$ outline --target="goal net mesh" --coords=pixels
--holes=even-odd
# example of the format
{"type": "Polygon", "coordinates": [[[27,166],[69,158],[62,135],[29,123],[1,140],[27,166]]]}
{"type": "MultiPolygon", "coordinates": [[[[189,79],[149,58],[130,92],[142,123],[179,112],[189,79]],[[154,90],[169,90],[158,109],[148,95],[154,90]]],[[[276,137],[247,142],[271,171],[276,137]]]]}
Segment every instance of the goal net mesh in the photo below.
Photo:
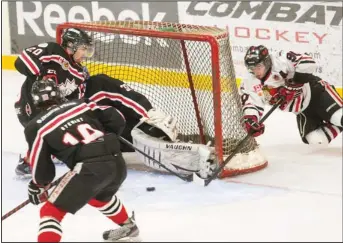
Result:
{"type": "MultiPolygon", "coordinates": [[[[126,82],[130,87],[146,96],[153,106],[178,119],[179,139],[184,142],[203,143],[210,141],[215,145],[221,161],[231,153],[237,145],[247,134],[243,128],[241,120],[243,113],[237,86],[234,66],[232,60],[229,36],[225,30],[214,27],[209,27],[169,23],[142,21],[97,21],[99,22],[82,23],[67,25],[62,28],[76,27],[86,30],[93,37],[95,48],[95,53],[93,57],[85,62],[91,75],[103,73],[126,82]]],[[[257,144],[254,138],[250,138],[244,145],[240,151],[242,153],[249,153],[257,148],[257,144]]]]}

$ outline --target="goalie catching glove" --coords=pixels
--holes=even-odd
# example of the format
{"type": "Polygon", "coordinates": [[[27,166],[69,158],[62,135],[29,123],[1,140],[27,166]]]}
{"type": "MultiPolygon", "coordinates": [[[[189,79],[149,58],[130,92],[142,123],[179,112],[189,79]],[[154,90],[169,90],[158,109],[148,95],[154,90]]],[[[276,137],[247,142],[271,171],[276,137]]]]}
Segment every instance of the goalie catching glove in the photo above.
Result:
{"type": "Polygon", "coordinates": [[[177,135],[177,119],[174,118],[169,115],[166,114],[161,111],[154,108],[153,108],[147,112],[148,117],[145,117],[141,118],[140,123],[135,127],[138,128],[143,123],[149,124],[151,126],[149,130],[151,131],[145,131],[146,133],[149,132],[149,134],[154,134],[154,137],[157,137],[164,140],[175,141],[176,141],[177,135]],[[157,128],[158,129],[153,129],[153,128],[157,128]]]}
{"type": "MultiPolygon", "coordinates": [[[[214,148],[206,145],[180,142],[168,142],[145,133],[138,128],[134,128],[131,132],[133,140],[133,145],[137,148],[158,161],[172,171],[180,175],[190,175],[195,173],[202,178],[205,179],[212,175],[215,170],[218,166],[215,159],[214,148]]],[[[137,153],[138,158],[146,165],[158,171],[166,172],[166,170],[156,163],[140,153],[137,153]]],[[[177,133],[175,128],[172,133],[174,138],[176,139],[177,133]]]]}

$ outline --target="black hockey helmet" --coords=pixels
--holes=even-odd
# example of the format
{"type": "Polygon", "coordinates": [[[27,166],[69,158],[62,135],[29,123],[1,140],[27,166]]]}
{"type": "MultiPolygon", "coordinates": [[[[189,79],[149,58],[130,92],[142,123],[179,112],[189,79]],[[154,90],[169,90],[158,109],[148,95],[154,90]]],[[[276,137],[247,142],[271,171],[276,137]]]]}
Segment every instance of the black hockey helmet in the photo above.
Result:
{"type": "Polygon", "coordinates": [[[93,40],[90,35],[88,35],[85,31],[78,28],[67,28],[62,35],[62,41],[61,46],[65,48],[69,48],[75,52],[76,52],[79,47],[86,47],[87,49],[87,56],[90,57],[94,54],[94,51],[93,40]]]}
{"type": "Polygon", "coordinates": [[[248,49],[244,58],[244,62],[246,67],[249,71],[250,72],[252,72],[252,69],[258,65],[258,64],[262,64],[265,66],[266,70],[269,70],[271,68],[272,64],[268,49],[264,46],[262,45],[258,45],[260,46],[252,46],[248,49]]]}
{"type": "Polygon", "coordinates": [[[45,80],[36,80],[33,84],[31,90],[31,94],[33,101],[34,105],[38,106],[47,105],[47,106],[60,103],[63,101],[63,97],[59,89],[59,88],[54,80],[50,78],[49,78],[45,80]]]}

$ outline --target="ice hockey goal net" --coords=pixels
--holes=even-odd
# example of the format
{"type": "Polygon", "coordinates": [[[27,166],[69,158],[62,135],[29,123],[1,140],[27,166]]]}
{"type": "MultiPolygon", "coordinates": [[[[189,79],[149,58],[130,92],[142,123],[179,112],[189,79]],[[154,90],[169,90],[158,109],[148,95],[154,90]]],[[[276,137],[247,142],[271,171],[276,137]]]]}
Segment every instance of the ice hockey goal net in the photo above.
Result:
{"type": "MultiPolygon", "coordinates": [[[[227,31],[220,28],[162,22],[140,21],[99,21],[83,23],[66,23],[58,25],[56,34],[57,42],[61,41],[61,34],[64,29],[71,27],[79,28],[91,33],[95,43],[95,55],[85,63],[91,74],[104,73],[127,82],[131,87],[145,95],[151,102],[153,106],[177,118],[179,122],[179,139],[186,142],[191,141],[205,144],[210,141],[214,144],[219,161],[222,162],[246,135],[241,123],[242,109],[237,86],[229,39],[227,31]]],[[[225,168],[220,176],[225,177],[255,171],[265,167],[267,162],[255,140],[251,138],[225,168]]]]}

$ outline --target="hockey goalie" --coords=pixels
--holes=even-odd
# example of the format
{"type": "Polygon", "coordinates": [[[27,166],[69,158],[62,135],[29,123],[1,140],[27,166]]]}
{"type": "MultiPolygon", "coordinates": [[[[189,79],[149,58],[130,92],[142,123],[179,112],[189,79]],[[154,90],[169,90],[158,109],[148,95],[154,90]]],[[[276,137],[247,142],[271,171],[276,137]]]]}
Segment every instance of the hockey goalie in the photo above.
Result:
{"type": "MultiPolygon", "coordinates": [[[[118,79],[116,79],[104,74],[100,74],[91,76],[87,79],[85,97],[95,102],[99,105],[111,106],[115,108],[122,114],[126,121],[126,126],[123,132],[122,137],[132,143],[134,147],[161,163],[165,167],[179,175],[186,176],[195,173],[200,177],[204,179],[210,176],[217,167],[215,160],[214,148],[209,144],[205,145],[201,144],[195,144],[189,141],[182,141],[178,140],[178,125],[177,118],[166,114],[161,110],[152,106],[146,96],[132,89],[129,85],[118,79]]],[[[138,158],[145,165],[158,171],[167,172],[162,166],[141,153],[137,152],[138,158]]],[[[121,147],[121,152],[133,152],[134,150],[126,144],[122,142],[121,147]]]]}

